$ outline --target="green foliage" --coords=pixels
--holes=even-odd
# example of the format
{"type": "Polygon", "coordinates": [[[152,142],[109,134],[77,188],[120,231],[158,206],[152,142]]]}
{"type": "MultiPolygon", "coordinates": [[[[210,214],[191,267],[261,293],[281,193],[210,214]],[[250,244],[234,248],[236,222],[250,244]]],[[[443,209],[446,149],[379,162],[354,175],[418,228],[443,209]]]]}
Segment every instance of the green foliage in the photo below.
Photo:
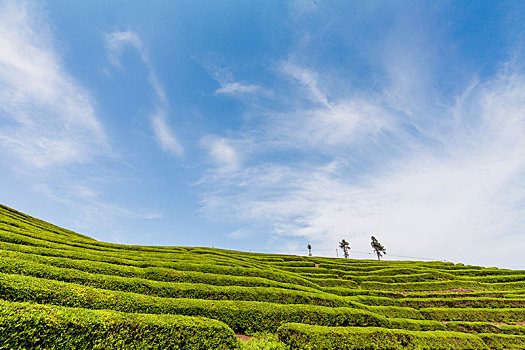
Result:
{"type": "Polygon", "coordinates": [[[428,298],[406,299],[397,300],[398,302],[405,306],[414,308],[437,307],[445,307],[449,308],[452,307],[484,308],[488,308],[525,307],[525,298],[518,299],[512,298],[497,298],[477,297],[475,298],[467,297],[461,298],[428,298]]]}
{"type": "Polygon", "coordinates": [[[445,324],[445,329],[452,331],[456,331],[468,333],[489,333],[500,334],[521,335],[525,335],[525,326],[509,325],[498,325],[493,323],[483,322],[454,321],[450,321],[445,324]]]}
{"type": "MultiPolygon", "coordinates": [[[[155,280],[90,273],[68,268],[59,268],[51,265],[32,262],[14,258],[6,255],[12,252],[0,252],[0,272],[7,273],[28,275],[43,278],[76,283],[111,290],[119,290],[164,297],[173,297],[228,300],[253,300],[273,302],[287,304],[310,304],[330,306],[349,306],[355,304],[337,296],[317,291],[309,292],[270,287],[220,286],[198,283],[204,280],[214,284],[226,279],[222,275],[218,276],[211,274],[197,278],[191,273],[185,272],[181,273],[171,270],[171,274],[166,274],[166,280],[173,280],[194,281],[194,283],[183,283],[163,282],[155,280]]],[[[251,283],[257,283],[258,279],[254,278],[251,283]]],[[[84,262],[84,265],[89,265],[89,262],[84,262]]]]}
{"type": "Polygon", "coordinates": [[[344,256],[347,260],[349,256],[349,254],[350,246],[348,242],[344,239],[340,242],[339,243],[339,247],[343,250],[344,256]]]}
{"type": "Polygon", "coordinates": [[[378,261],[385,253],[386,255],[386,250],[384,246],[380,243],[378,241],[374,236],[371,236],[371,245],[375,252],[378,258],[378,261]]]}
{"type": "Polygon", "coordinates": [[[417,319],[424,319],[423,315],[417,310],[413,308],[408,307],[388,306],[369,306],[367,309],[378,314],[391,318],[396,318],[417,319]]]}
{"type": "Polygon", "coordinates": [[[300,324],[286,324],[279,328],[278,335],[280,339],[294,349],[342,350],[357,349],[479,349],[489,349],[480,338],[474,335],[455,332],[437,331],[424,331],[391,330],[375,327],[325,327],[300,324]]]}
{"type": "Polygon", "coordinates": [[[241,344],[241,349],[244,350],[290,350],[290,347],[286,344],[280,341],[277,336],[271,333],[255,333],[257,334],[252,334],[252,338],[247,341],[243,341],[241,344]]]}
{"type": "Polygon", "coordinates": [[[0,300],[0,348],[43,349],[158,349],[239,349],[239,342],[231,329],[221,322],[203,318],[169,315],[128,314],[119,312],[69,308],[25,303],[12,303],[0,300]]]}
{"type": "Polygon", "coordinates": [[[430,319],[442,321],[454,321],[499,322],[510,323],[519,322],[525,319],[525,308],[482,309],[480,308],[427,308],[419,310],[426,319],[430,319]]]}
{"type": "Polygon", "coordinates": [[[525,324],[525,271],[502,269],[438,262],[361,260],[248,253],[201,247],[153,247],[104,243],[31,217],[0,205],[0,300],[0,348],[67,348],[206,349],[282,349],[425,348],[439,349],[458,348],[524,348],[525,324]],[[240,333],[266,332],[241,343],[233,336],[233,331],[240,333]],[[278,331],[283,343],[271,334],[278,331]]]}
{"type": "Polygon", "coordinates": [[[525,336],[521,336],[501,334],[479,334],[479,337],[492,349],[525,349],[525,336]]]}
{"type": "Polygon", "coordinates": [[[361,288],[372,290],[404,291],[436,291],[454,289],[466,289],[483,290],[487,288],[486,286],[478,282],[469,281],[465,281],[447,280],[449,281],[423,282],[399,283],[390,283],[366,281],[360,284],[361,288]]]}
{"type": "Polygon", "coordinates": [[[238,332],[255,331],[274,331],[284,322],[300,322],[323,325],[356,325],[365,326],[369,325],[386,326],[389,322],[384,318],[369,311],[345,307],[335,308],[311,305],[292,305],[247,301],[203,300],[197,299],[179,299],[154,297],[141,294],[100,289],[69,283],[25,276],[2,274],[0,280],[0,293],[5,299],[13,301],[30,301],[45,304],[49,304],[97,309],[108,309],[126,312],[165,314],[178,314],[214,318],[222,321],[238,332]]]}

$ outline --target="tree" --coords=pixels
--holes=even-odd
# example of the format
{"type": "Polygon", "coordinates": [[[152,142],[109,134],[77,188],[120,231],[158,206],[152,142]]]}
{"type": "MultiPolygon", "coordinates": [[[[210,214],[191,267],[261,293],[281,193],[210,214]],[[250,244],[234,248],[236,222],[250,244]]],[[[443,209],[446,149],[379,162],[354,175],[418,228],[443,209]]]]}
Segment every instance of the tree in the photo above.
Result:
{"type": "Polygon", "coordinates": [[[310,244],[309,243],[307,247],[309,251],[309,255],[311,258],[312,255],[311,250],[312,248],[310,244]]]}
{"type": "Polygon", "coordinates": [[[349,257],[349,253],[350,247],[348,242],[343,239],[340,243],[339,241],[339,246],[342,250],[343,248],[344,257],[347,258],[349,257]]]}
{"type": "Polygon", "coordinates": [[[373,235],[371,238],[371,241],[372,239],[371,245],[377,255],[379,261],[384,254],[386,254],[386,248],[381,244],[378,241],[373,235]]]}

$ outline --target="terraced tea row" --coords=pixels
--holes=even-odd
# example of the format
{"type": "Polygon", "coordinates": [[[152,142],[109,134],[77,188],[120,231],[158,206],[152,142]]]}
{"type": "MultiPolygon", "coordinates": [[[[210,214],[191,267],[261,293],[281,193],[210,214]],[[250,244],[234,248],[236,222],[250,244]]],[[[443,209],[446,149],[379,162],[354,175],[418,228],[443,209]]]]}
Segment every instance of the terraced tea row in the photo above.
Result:
{"type": "Polygon", "coordinates": [[[439,262],[380,261],[247,253],[208,248],[131,246],[100,242],[36,219],[0,205],[0,299],[0,347],[62,348],[95,347],[101,348],[126,347],[132,342],[138,348],[233,349],[244,346],[232,334],[259,331],[276,333],[289,348],[349,349],[360,348],[525,348],[525,272],[439,262]],[[53,332],[60,332],[62,337],[52,337],[53,332]]]}

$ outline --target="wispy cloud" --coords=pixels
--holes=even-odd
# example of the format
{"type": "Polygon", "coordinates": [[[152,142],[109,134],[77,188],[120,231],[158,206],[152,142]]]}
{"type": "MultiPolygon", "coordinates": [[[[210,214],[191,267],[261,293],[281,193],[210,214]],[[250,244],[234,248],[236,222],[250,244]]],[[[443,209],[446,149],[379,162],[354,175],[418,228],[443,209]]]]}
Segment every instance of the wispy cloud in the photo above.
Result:
{"type": "Polygon", "coordinates": [[[280,65],[280,69],[287,75],[294,79],[302,86],[306,89],[312,102],[317,102],[329,108],[331,108],[326,95],[319,86],[317,77],[314,72],[306,68],[298,66],[289,60],[284,62],[280,65]]]}
{"type": "Polygon", "coordinates": [[[223,83],[220,88],[215,91],[214,94],[219,95],[235,95],[256,94],[265,93],[265,89],[260,86],[251,84],[243,84],[239,82],[231,82],[227,83],[223,83]]]}
{"type": "Polygon", "coordinates": [[[327,154],[332,157],[345,156],[350,147],[366,147],[370,144],[374,145],[383,140],[385,134],[391,134],[398,131],[398,124],[403,121],[398,118],[398,113],[390,108],[382,96],[369,95],[358,92],[352,92],[342,97],[334,97],[330,98],[320,82],[318,75],[310,69],[302,67],[290,61],[278,64],[279,71],[283,80],[291,79],[295,84],[288,88],[288,94],[282,98],[290,101],[291,107],[287,106],[282,110],[272,110],[272,105],[264,107],[268,110],[264,116],[264,126],[258,133],[263,135],[257,144],[263,144],[267,147],[292,149],[303,151],[308,150],[310,154],[327,154]]]}
{"type": "Polygon", "coordinates": [[[39,183],[35,184],[33,189],[35,192],[43,195],[55,202],[65,205],[69,210],[73,210],[72,217],[74,218],[70,224],[81,230],[89,232],[95,227],[108,229],[112,227],[116,218],[122,218],[136,220],[154,220],[162,218],[162,214],[157,212],[144,210],[133,210],[116,204],[103,198],[103,194],[98,191],[94,190],[92,184],[68,181],[70,183],[62,184],[57,184],[39,183]]]}
{"type": "Polygon", "coordinates": [[[97,117],[90,94],[64,69],[45,17],[31,3],[12,1],[2,1],[0,5],[0,87],[0,144],[4,154],[17,164],[21,160],[24,164],[39,168],[45,168],[57,164],[86,162],[96,154],[106,153],[110,150],[103,126],[97,117]]]}
{"type": "Polygon", "coordinates": [[[125,166],[113,150],[105,128],[100,120],[95,107],[97,103],[83,86],[66,68],[58,48],[64,46],[54,38],[49,19],[45,8],[32,2],[20,1],[0,1],[0,160],[16,171],[21,193],[27,193],[60,212],[71,211],[62,222],[73,228],[93,232],[96,226],[103,231],[108,229],[117,217],[140,219],[158,218],[159,214],[152,212],[144,214],[126,208],[104,197],[112,173],[119,172],[119,184],[122,184],[122,173],[116,170],[125,166]]]}
{"type": "Polygon", "coordinates": [[[229,173],[238,170],[241,165],[241,158],[238,150],[232,143],[232,141],[225,138],[216,137],[209,135],[201,139],[201,143],[208,151],[208,156],[212,163],[216,165],[216,170],[222,173],[229,173]]]}
{"type": "Polygon", "coordinates": [[[234,97],[242,99],[249,97],[269,97],[273,96],[272,92],[260,85],[236,80],[232,71],[232,68],[225,65],[220,58],[213,54],[208,58],[208,62],[204,64],[204,66],[210,76],[218,83],[220,87],[214,91],[214,95],[221,95],[234,97]]]}
{"type": "Polygon", "coordinates": [[[303,110],[288,112],[277,111],[263,115],[268,126],[255,142],[259,147],[259,159],[268,159],[256,165],[243,167],[227,178],[215,177],[208,184],[212,189],[203,196],[204,211],[213,217],[229,218],[243,226],[242,233],[254,225],[278,236],[308,240],[319,249],[332,249],[342,237],[349,239],[355,249],[369,250],[370,234],[376,234],[389,250],[387,257],[404,256],[418,256],[481,264],[496,264],[519,268],[517,257],[525,246],[525,237],[520,230],[525,226],[525,140],[525,77],[516,65],[506,68],[489,80],[481,81],[475,80],[446,105],[428,107],[424,116],[417,114],[407,124],[405,112],[396,107],[399,99],[390,99],[392,90],[385,90],[382,95],[349,94],[346,98],[331,100],[318,83],[319,76],[310,70],[287,64],[283,70],[285,75],[291,75],[313,105],[303,110]],[[278,151],[280,157],[268,157],[278,151]],[[295,162],[294,152],[301,154],[295,162]],[[368,157],[362,156],[364,148],[368,157]]]}
{"type": "Polygon", "coordinates": [[[109,58],[112,64],[117,67],[121,67],[120,58],[123,48],[128,45],[136,49],[148,71],[148,80],[155,93],[156,98],[154,111],[150,113],[150,120],[158,145],[166,152],[181,157],[184,153],[184,149],[174,134],[169,125],[169,106],[165,91],[155,72],[149,53],[142,40],[137,33],[131,31],[119,32],[110,33],[106,35],[106,42],[109,58]]]}

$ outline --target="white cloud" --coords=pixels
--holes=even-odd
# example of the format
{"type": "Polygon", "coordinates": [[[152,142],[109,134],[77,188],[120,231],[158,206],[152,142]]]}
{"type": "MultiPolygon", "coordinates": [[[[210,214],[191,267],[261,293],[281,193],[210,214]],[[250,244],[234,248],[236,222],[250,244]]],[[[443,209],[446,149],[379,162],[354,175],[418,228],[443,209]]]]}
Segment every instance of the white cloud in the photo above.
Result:
{"type": "Polygon", "coordinates": [[[96,115],[91,98],[86,90],[63,68],[45,17],[28,3],[11,1],[5,1],[0,4],[0,81],[0,122],[0,144],[5,155],[11,155],[17,164],[19,160],[34,167],[45,168],[56,164],[85,162],[95,154],[107,152],[109,147],[103,127],[96,115]]]}
{"type": "Polygon", "coordinates": [[[249,84],[243,84],[239,82],[231,82],[222,84],[220,88],[213,93],[217,95],[223,94],[224,95],[235,95],[254,94],[265,93],[265,89],[257,85],[249,84]]]}
{"type": "Polygon", "coordinates": [[[258,165],[241,169],[227,178],[209,178],[211,190],[203,196],[204,211],[213,217],[228,218],[245,226],[264,226],[268,232],[285,237],[300,237],[313,243],[316,248],[330,250],[343,238],[348,239],[355,250],[368,250],[372,233],[387,247],[387,257],[416,256],[487,265],[495,265],[518,268],[522,264],[521,253],[525,247],[525,236],[522,231],[525,226],[525,78],[515,70],[509,68],[491,80],[472,84],[448,106],[441,109],[429,109],[424,116],[417,116],[408,127],[418,128],[419,133],[413,134],[405,129],[403,116],[391,113],[383,98],[350,98],[330,103],[311,75],[298,74],[310,97],[322,106],[305,112],[279,113],[270,121],[266,133],[254,143],[265,146],[258,150],[263,156],[275,152],[274,144],[278,143],[280,155],[291,151],[324,154],[324,158],[298,158],[286,157],[287,161],[269,160],[258,165]],[[362,163],[359,153],[364,147],[373,165],[362,163]],[[385,150],[385,145],[392,145],[396,150],[385,150]],[[375,143],[376,137],[385,137],[379,143],[375,143]]]}
{"type": "Polygon", "coordinates": [[[253,233],[250,229],[244,228],[240,228],[229,233],[228,236],[229,238],[236,239],[240,240],[248,238],[253,235],[253,233]]]}
{"type": "MultiPolygon", "coordinates": [[[[45,14],[47,10],[34,2],[18,1],[0,1],[0,148],[1,160],[15,169],[17,182],[22,198],[25,190],[59,213],[71,211],[62,222],[78,229],[92,230],[98,225],[105,232],[111,231],[108,224],[116,217],[140,219],[158,218],[160,214],[150,213],[145,215],[109,202],[102,198],[107,189],[97,190],[112,181],[110,174],[122,165],[112,150],[105,130],[95,110],[96,103],[85,88],[65,68],[59,50],[61,43],[56,42],[50,29],[49,19],[45,14]],[[100,171],[102,165],[105,171],[100,171]]],[[[122,184],[121,176],[118,184],[122,184]]]]}
{"type": "Polygon", "coordinates": [[[286,61],[280,65],[280,69],[286,74],[290,76],[302,85],[306,89],[310,96],[311,102],[317,102],[329,108],[331,108],[326,95],[319,86],[317,77],[315,73],[308,69],[299,66],[295,64],[290,61],[286,61]]]}
{"type": "Polygon", "coordinates": [[[221,65],[220,59],[211,53],[208,64],[204,64],[204,66],[210,76],[218,83],[220,87],[214,91],[214,95],[224,95],[244,99],[248,97],[269,97],[273,96],[271,91],[257,84],[251,84],[235,80],[234,75],[231,68],[221,65]]]}
{"type": "Polygon", "coordinates": [[[151,65],[147,52],[144,47],[141,39],[135,32],[127,31],[125,32],[116,32],[110,33],[106,35],[106,43],[111,63],[117,67],[121,67],[120,59],[123,49],[125,45],[130,45],[136,49],[139,53],[142,59],[147,65],[151,65]]]}
{"type": "Polygon", "coordinates": [[[353,98],[313,109],[301,109],[292,113],[278,114],[268,118],[272,123],[268,129],[272,139],[279,142],[279,145],[286,145],[303,149],[310,148],[320,152],[327,151],[332,154],[335,146],[345,147],[367,139],[372,140],[376,137],[380,137],[382,133],[389,131],[396,127],[395,122],[389,112],[378,103],[357,98],[353,98]]]}
{"type": "Polygon", "coordinates": [[[160,110],[156,113],[151,115],[151,122],[158,142],[162,149],[167,152],[175,155],[180,156],[184,153],[183,148],[173,134],[170,128],[167,124],[167,118],[165,112],[162,110],[160,110]]]}
{"type": "Polygon", "coordinates": [[[211,161],[216,165],[216,169],[221,173],[229,173],[238,170],[241,164],[240,156],[238,150],[232,145],[232,141],[227,139],[209,136],[202,138],[201,144],[208,149],[208,155],[211,161]]]}
{"type": "Polygon", "coordinates": [[[136,32],[128,31],[124,32],[113,32],[106,35],[106,44],[110,61],[115,66],[120,67],[120,57],[125,46],[129,45],[136,49],[148,71],[148,80],[155,93],[156,98],[155,105],[155,109],[150,115],[150,119],[157,143],[164,151],[180,157],[184,154],[184,149],[174,134],[169,125],[169,118],[168,116],[169,106],[165,91],[155,72],[155,70],[150,58],[149,52],[136,32]]]}
{"type": "Polygon", "coordinates": [[[279,65],[279,71],[284,79],[293,78],[294,85],[287,87],[287,94],[283,96],[277,105],[284,103],[291,105],[283,110],[272,110],[271,104],[264,107],[263,126],[258,128],[258,132],[261,137],[257,142],[258,147],[264,149],[280,149],[284,147],[288,150],[295,149],[299,151],[307,151],[311,154],[325,154],[336,157],[340,155],[344,156],[350,147],[367,147],[376,143],[382,139],[384,134],[398,132],[400,119],[385,102],[382,96],[374,96],[356,92],[350,93],[343,97],[329,99],[327,94],[320,86],[335,84],[327,79],[323,79],[310,69],[303,68],[289,61],[279,65]]]}
{"type": "Polygon", "coordinates": [[[103,194],[93,189],[89,183],[80,184],[69,181],[63,181],[55,184],[38,183],[32,187],[34,191],[45,196],[53,201],[64,205],[64,207],[73,212],[72,219],[72,224],[76,227],[83,230],[92,231],[94,227],[103,227],[107,230],[112,224],[113,220],[117,217],[136,220],[154,220],[162,218],[162,214],[155,212],[149,212],[145,210],[134,210],[109,202],[102,198],[103,194]]]}

